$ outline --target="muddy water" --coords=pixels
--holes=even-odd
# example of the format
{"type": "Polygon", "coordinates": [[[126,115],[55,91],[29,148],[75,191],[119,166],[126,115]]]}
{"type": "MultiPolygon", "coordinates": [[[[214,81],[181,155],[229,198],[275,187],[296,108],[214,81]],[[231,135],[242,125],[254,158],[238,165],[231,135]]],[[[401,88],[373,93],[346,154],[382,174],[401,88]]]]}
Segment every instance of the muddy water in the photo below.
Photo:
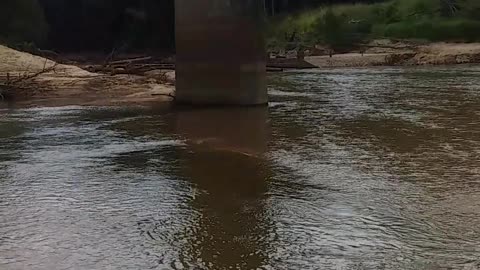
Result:
{"type": "Polygon", "coordinates": [[[125,108],[81,107],[4,108],[0,110],[0,269],[332,269],[479,269],[480,260],[480,67],[438,67],[417,69],[351,69],[278,74],[270,77],[270,107],[245,109],[125,108]]]}

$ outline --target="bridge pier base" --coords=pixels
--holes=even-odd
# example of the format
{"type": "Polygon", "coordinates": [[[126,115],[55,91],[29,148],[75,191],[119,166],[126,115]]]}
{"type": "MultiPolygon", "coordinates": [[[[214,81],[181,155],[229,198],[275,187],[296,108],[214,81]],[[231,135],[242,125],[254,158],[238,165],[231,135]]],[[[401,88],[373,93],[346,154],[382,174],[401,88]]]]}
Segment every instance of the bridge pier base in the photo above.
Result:
{"type": "Polygon", "coordinates": [[[176,99],[178,103],[196,105],[258,105],[267,103],[266,76],[266,57],[262,23],[264,14],[263,1],[255,0],[175,0],[176,18],[176,99]]]}

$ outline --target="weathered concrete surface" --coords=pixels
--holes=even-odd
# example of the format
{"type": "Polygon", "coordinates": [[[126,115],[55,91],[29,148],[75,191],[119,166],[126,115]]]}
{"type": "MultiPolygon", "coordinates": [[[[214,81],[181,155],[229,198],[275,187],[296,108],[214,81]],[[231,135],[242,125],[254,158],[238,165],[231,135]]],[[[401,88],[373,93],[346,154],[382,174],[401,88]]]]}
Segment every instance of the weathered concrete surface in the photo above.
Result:
{"type": "Polygon", "coordinates": [[[266,57],[264,39],[262,31],[263,15],[263,8],[262,1],[254,0],[176,0],[176,44],[177,48],[176,67],[176,102],[197,105],[255,105],[267,103],[266,79],[266,57]]]}

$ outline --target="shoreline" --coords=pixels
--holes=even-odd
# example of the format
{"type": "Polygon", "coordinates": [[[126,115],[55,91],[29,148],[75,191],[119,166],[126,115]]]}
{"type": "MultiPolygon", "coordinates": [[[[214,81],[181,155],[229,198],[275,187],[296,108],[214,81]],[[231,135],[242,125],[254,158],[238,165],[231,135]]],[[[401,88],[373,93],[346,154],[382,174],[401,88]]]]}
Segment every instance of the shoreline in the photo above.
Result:
{"type": "MultiPolygon", "coordinates": [[[[44,104],[53,104],[53,106],[75,105],[92,106],[105,106],[170,104],[175,95],[175,72],[171,69],[166,70],[158,69],[145,71],[133,74],[104,70],[103,74],[87,68],[83,70],[84,64],[60,64],[45,58],[14,50],[4,46],[0,46],[0,103],[5,104],[12,102],[29,106],[44,104]]],[[[288,58],[271,59],[268,65],[271,71],[277,71],[303,69],[354,68],[371,67],[447,65],[468,64],[475,64],[480,63],[480,43],[434,43],[416,46],[399,42],[383,41],[383,44],[372,44],[367,51],[331,55],[308,55],[304,59],[288,58]]]]}
{"type": "MultiPolygon", "coordinates": [[[[316,51],[307,53],[303,60],[292,58],[269,59],[272,63],[290,63],[290,68],[304,68],[309,65],[313,68],[324,68],[322,69],[347,67],[350,68],[356,67],[393,66],[417,66],[440,65],[475,64],[480,63],[480,43],[447,43],[441,42],[424,44],[418,43],[387,40],[375,40],[365,46],[364,50],[355,50],[345,53],[329,55],[327,48],[316,48],[316,51]]],[[[296,54],[294,52],[289,54],[296,54]]]]}
{"type": "Polygon", "coordinates": [[[31,103],[35,101],[43,102],[48,101],[64,105],[104,105],[143,104],[165,102],[171,101],[174,91],[174,74],[168,70],[161,70],[140,75],[124,74],[106,74],[91,72],[74,65],[61,64],[45,58],[16,50],[0,45],[0,94],[0,102],[31,103]]]}

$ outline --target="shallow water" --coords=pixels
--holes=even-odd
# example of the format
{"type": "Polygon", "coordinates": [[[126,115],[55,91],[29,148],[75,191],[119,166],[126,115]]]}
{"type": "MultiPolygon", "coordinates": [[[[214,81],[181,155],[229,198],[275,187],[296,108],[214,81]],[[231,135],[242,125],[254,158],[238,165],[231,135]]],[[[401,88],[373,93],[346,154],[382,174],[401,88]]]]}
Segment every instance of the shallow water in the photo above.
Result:
{"type": "Polygon", "coordinates": [[[284,73],[270,76],[270,108],[190,110],[192,109],[76,107],[22,109],[18,108],[0,108],[0,269],[320,269],[479,269],[480,260],[480,67],[462,67],[354,69],[284,73]]]}

